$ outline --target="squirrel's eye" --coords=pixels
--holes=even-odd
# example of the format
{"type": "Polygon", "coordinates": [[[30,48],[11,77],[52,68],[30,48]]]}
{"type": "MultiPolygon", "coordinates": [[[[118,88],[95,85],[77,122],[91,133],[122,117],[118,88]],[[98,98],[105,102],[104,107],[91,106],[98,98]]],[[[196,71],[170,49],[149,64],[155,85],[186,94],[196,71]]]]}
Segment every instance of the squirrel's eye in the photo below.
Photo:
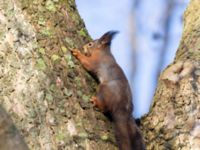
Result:
{"type": "Polygon", "coordinates": [[[88,46],[90,47],[94,44],[91,43],[89,43],[88,46]]]}

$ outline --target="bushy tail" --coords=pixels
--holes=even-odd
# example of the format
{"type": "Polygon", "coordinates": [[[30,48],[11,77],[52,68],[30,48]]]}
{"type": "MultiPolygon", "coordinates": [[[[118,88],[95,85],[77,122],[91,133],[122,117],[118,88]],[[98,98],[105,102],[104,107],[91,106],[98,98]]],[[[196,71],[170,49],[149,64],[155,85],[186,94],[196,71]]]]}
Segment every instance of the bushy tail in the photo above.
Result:
{"type": "Polygon", "coordinates": [[[137,125],[136,124],[134,119],[132,117],[128,123],[129,136],[131,141],[132,147],[132,149],[137,150],[145,150],[145,145],[140,131],[137,125]]]}
{"type": "Polygon", "coordinates": [[[116,138],[118,144],[119,150],[145,150],[145,148],[143,140],[140,132],[133,118],[125,119],[121,117],[119,118],[115,117],[113,121],[114,121],[115,132],[116,138]]]}

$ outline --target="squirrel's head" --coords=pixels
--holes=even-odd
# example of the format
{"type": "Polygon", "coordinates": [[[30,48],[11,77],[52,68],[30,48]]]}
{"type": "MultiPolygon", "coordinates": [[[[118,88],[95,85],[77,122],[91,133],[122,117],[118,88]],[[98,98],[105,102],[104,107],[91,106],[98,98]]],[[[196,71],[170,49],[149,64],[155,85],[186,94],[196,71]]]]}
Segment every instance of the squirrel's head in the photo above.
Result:
{"type": "Polygon", "coordinates": [[[118,32],[119,31],[110,31],[106,32],[103,36],[98,39],[88,43],[89,44],[87,44],[83,46],[84,50],[84,53],[87,55],[91,55],[92,52],[96,50],[104,50],[102,49],[110,50],[110,48],[111,42],[114,37],[118,32]]]}

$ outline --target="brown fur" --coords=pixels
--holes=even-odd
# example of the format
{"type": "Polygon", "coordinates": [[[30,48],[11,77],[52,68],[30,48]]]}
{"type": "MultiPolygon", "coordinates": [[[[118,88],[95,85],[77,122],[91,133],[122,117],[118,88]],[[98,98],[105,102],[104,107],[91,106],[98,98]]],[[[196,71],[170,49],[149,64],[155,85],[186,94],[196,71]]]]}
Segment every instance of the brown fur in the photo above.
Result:
{"type": "Polygon", "coordinates": [[[132,100],[132,96],[130,88],[127,80],[124,73],[115,60],[111,53],[110,48],[111,41],[116,32],[111,31],[106,33],[99,39],[89,43],[84,46],[84,50],[85,54],[83,54],[77,49],[72,50],[73,55],[78,59],[87,70],[91,72],[97,76],[100,82],[99,87],[97,91],[97,95],[92,98],[92,102],[102,111],[110,116],[114,124],[115,131],[117,143],[120,150],[144,150],[145,148],[143,142],[142,137],[133,117],[132,116],[133,107],[132,100]]]}

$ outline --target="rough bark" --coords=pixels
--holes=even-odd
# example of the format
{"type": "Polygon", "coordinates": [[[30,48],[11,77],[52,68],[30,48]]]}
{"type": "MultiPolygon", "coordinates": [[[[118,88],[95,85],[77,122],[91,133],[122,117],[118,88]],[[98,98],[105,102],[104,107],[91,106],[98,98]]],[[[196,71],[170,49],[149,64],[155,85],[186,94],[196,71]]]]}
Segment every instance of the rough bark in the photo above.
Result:
{"type": "Polygon", "coordinates": [[[25,140],[29,148],[35,150],[56,150],[60,149],[73,150],[77,149],[98,150],[106,149],[107,150],[112,150],[116,149],[113,135],[110,123],[99,111],[94,110],[89,101],[90,97],[94,94],[96,83],[87,72],[83,69],[75,58],[73,58],[69,50],[71,48],[77,47],[90,40],[84,25],[77,12],[74,0],[0,0],[0,95],[0,103],[9,114],[25,140]]]}
{"type": "Polygon", "coordinates": [[[12,150],[16,149],[23,150],[28,150],[28,148],[27,146],[20,135],[19,132],[14,125],[11,119],[2,107],[0,107],[0,150],[12,150]]]}
{"type": "MultiPolygon", "coordinates": [[[[76,9],[74,0],[0,0],[0,89],[0,103],[6,110],[12,118],[17,127],[24,138],[29,148],[35,150],[51,150],[63,149],[70,150],[81,149],[94,150],[114,150],[116,148],[110,123],[101,113],[93,109],[89,101],[90,97],[94,94],[96,84],[93,79],[80,65],[77,60],[72,57],[69,48],[78,47],[90,39],[82,21],[79,16],[76,9]]],[[[199,0],[192,0],[185,14],[185,23],[183,36],[175,60],[161,75],[150,113],[143,118],[141,128],[142,128],[148,149],[160,150],[165,149],[199,149],[200,145],[199,132],[199,106],[200,66],[199,62],[200,24],[200,4],[199,0]]]]}
{"type": "Polygon", "coordinates": [[[191,1],[184,15],[184,29],[181,42],[176,54],[176,57],[173,63],[168,66],[165,70],[160,76],[158,86],[154,97],[154,101],[151,107],[150,111],[142,120],[142,128],[145,138],[148,150],[159,150],[168,149],[179,150],[177,149],[186,150],[196,150],[200,149],[200,125],[199,127],[200,119],[199,115],[200,113],[200,99],[199,95],[200,89],[200,62],[199,64],[200,56],[200,0],[191,0],[191,1]]]}

